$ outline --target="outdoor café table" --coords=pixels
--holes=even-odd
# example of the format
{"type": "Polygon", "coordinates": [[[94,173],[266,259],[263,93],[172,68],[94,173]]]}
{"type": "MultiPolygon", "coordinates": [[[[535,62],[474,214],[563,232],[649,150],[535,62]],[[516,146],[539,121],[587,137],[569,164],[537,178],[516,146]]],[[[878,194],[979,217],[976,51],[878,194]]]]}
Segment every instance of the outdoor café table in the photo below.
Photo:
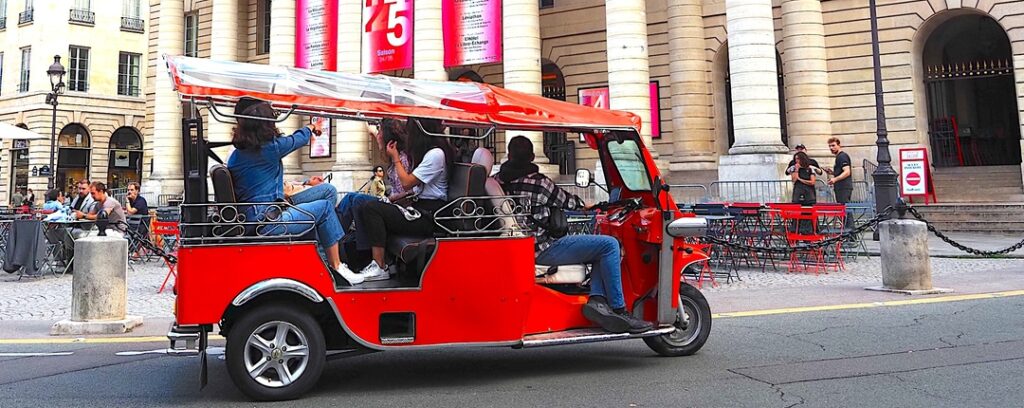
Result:
{"type": "Polygon", "coordinates": [[[78,238],[86,236],[94,224],[94,221],[82,220],[65,220],[63,221],[44,221],[48,244],[53,245],[59,245],[58,249],[50,251],[48,261],[53,268],[53,273],[62,275],[72,269],[74,254],[74,243],[78,238]],[[60,271],[55,267],[58,263],[64,266],[60,271]]]}

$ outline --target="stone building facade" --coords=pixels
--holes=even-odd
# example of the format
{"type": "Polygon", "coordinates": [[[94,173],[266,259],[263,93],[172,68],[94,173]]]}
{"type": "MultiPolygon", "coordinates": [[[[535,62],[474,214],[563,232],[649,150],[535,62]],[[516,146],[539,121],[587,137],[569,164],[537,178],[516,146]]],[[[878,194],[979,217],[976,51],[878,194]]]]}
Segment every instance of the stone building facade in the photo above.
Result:
{"type": "MultiPolygon", "coordinates": [[[[875,112],[869,11],[866,0],[541,0],[504,0],[504,63],[443,68],[439,0],[415,1],[414,69],[392,75],[441,80],[476,80],[576,103],[581,90],[607,86],[612,108],[629,110],[644,118],[644,136],[673,183],[779,179],[795,145],[804,143],[821,163],[831,162],[826,140],[837,136],[854,159],[855,178],[862,179],[861,164],[875,159],[875,112]],[[658,110],[650,111],[650,81],[656,81],[658,110]],[[658,119],[659,134],[652,135],[651,117],[658,119]]],[[[998,178],[998,197],[1023,201],[1020,165],[1024,86],[1024,0],[878,0],[883,85],[893,157],[901,147],[928,147],[939,185],[951,195],[963,193],[956,185],[964,180],[998,178]]],[[[293,60],[295,11],[292,0],[150,0],[149,80],[146,86],[147,116],[143,123],[147,149],[155,149],[152,179],[163,183],[165,191],[180,189],[180,134],[181,108],[156,57],[168,53],[258,63],[289,64],[293,60]]],[[[362,126],[342,123],[332,158],[311,160],[304,151],[285,160],[289,174],[335,171],[358,175],[377,160],[362,126]]],[[[340,0],[338,69],[354,72],[360,70],[360,1],[340,0]]],[[[539,153],[568,168],[594,165],[594,152],[571,144],[573,137],[555,134],[531,134],[539,153]]],[[[224,139],[230,133],[225,125],[211,124],[211,138],[224,139]]],[[[503,135],[493,145],[501,154],[503,135]]]]}
{"type": "Polygon", "coordinates": [[[0,1],[0,122],[22,125],[47,138],[28,141],[3,141],[0,146],[0,203],[7,205],[14,189],[33,189],[38,204],[42,202],[49,178],[41,171],[50,165],[51,126],[57,134],[57,147],[54,152],[56,186],[69,191],[81,179],[105,182],[112,187],[124,187],[128,181],[139,181],[149,170],[148,156],[142,150],[150,148],[144,140],[145,101],[141,85],[146,79],[146,64],[148,3],[144,0],[90,1],[72,0],[50,0],[18,1],[0,1]],[[57,55],[65,69],[65,93],[59,97],[54,127],[52,107],[46,101],[52,87],[46,71],[57,55]]]}

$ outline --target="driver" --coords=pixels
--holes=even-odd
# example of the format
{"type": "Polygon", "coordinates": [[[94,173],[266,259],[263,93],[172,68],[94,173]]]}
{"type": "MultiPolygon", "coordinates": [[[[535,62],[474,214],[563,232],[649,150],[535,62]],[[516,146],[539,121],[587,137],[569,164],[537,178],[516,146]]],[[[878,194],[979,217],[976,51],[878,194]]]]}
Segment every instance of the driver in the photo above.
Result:
{"type": "Polygon", "coordinates": [[[621,281],[620,251],[618,241],[613,237],[601,235],[569,235],[559,238],[553,237],[538,224],[551,225],[544,220],[550,216],[549,207],[559,207],[569,210],[588,209],[580,198],[561,189],[550,179],[542,174],[534,163],[533,143],[524,136],[515,136],[508,144],[508,161],[502,165],[497,177],[506,193],[510,195],[529,195],[534,210],[530,220],[536,230],[535,248],[537,264],[550,266],[588,264],[593,264],[590,297],[583,310],[584,317],[612,333],[641,333],[652,329],[654,325],[632,315],[626,310],[621,281]]]}

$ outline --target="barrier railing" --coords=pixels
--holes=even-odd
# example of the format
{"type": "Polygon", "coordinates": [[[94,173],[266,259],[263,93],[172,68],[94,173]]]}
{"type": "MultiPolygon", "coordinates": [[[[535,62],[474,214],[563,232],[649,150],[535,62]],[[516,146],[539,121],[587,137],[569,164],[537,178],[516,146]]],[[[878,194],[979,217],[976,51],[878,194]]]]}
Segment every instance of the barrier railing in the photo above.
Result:
{"type": "Polygon", "coordinates": [[[569,193],[571,193],[581,198],[585,203],[596,203],[608,200],[608,193],[595,185],[584,188],[577,187],[575,184],[569,183],[557,183],[556,185],[569,193]]]}
{"type": "Polygon", "coordinates": [[[669,192],[677,204],[694,204],[707,202],[709,197],[708,190],[706,186],[699,184],[669,184],[670,189],[669,192]]]}
{"type": "MultiPolygon", "coordinates": [[[[709,183],[709,201],[716,202],[741,202],[770,203],[787,203],[792,201],[793,180],[770,180],[766,181],[720,181],[709,183]]],[[[831,188],[823,180],[818,180],[816,184],[817,202],[834,202],[834,196],[831,188]]]]}

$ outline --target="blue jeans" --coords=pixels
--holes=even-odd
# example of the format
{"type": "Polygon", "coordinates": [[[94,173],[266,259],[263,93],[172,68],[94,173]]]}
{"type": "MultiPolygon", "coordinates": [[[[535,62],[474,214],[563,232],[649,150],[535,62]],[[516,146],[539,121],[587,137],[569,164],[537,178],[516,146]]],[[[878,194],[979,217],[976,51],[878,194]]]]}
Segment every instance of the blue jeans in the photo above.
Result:
{"type": "Polygon", "coordinates": [[[327,200],[333,208],[337,203],[337,190],[332,184],[324,182],[315,186],[311,187],[291,196],[291,202],[294,204],[308,203],[320,200],[327,200]]]}
{"type": "Polygon", "coordinates": [[[341,240],[343,234],[334,211],[333,203],[328,200],[316,200],[318,201],[300,203],[286,208],[279,218],[280,223],[267,228],[262,234],[271,235],[294,234],[301,234],[310,229],[310,221],[317,234],[317,240],[321,247],[325,249],[341,240]]]}
{"type": "Polygon", "coordinates": [[[559,265],[592,264],[591,285],[591,295],[604,296],[613,309],[625,307],[621,281],[620,249],[617,240],[611,237],[602,235],[568,235],[555,241],[546,249],[536,256],[536,264],[552,266],[559,265]]]}
{"type": "Polygon", "coordinates": [[[380,201],[377,197],[365,193],[351,192],[344,195],[341,199],[336,208],[337,216],[344,232],[351,227],[354,220],[356,209],[367,202],[380,201]]]}

